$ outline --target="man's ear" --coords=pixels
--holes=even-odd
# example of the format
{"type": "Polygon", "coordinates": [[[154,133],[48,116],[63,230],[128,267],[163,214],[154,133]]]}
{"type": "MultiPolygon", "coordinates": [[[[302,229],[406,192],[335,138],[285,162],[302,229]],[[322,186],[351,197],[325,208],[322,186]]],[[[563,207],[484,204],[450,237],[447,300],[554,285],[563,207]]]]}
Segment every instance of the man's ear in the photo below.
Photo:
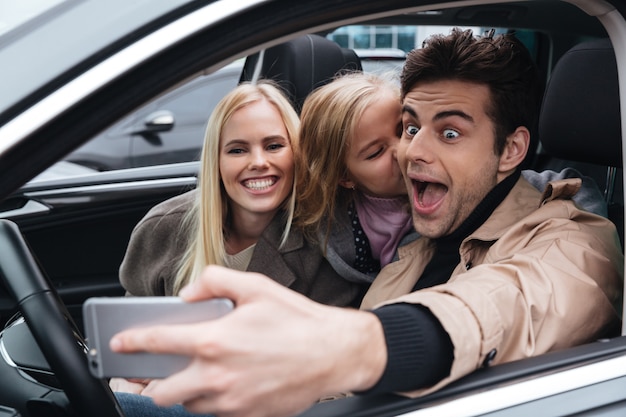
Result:
{"type": "Polygon", "coordinates": [[[355,187],[355,183],[352,181],[346,178],[343,178],[339,180],[339,185],[345,188],[350,189],[354,189],[355,187]]]}
{"type": "Polygon", "coordinates": [[[522,163],[529,149],[530,137],[530,131],[525,127],[518,127],[512,134],[507,137],[507,141],[501,156],[500,155],[499,172],[502,173],[509,173],[522,163]]]}

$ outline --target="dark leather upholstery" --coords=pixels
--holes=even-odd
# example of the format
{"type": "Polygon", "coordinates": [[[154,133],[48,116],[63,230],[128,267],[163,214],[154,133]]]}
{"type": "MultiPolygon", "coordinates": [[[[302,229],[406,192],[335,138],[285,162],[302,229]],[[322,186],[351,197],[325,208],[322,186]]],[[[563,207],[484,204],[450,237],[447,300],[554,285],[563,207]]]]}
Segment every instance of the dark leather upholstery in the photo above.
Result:
{"type": "Polygon", "coordinates": [[[539,121],[539,137],[544,150],[549,156],[547,163],[540,168],[558,170],[565,165],[575,168],[583,174],[595,179],[598,185],[604,188],[608,211],[608,216],[616,225],[622,244],[624,240],[624,199],[623,195],[621,121],[616,58],[609,39],[602,39],[579,44],[564,54],[555,67],[547,85],[539,121]]]}
{"type": "MultiPolygon", "coordinates": [[[[329,82],[336,75],[342,71],[362,70],[360,60],[353,50],[341,47],[337,44],[321,36],[315,35],[306,35],[267,49],[264,52],[259,79],[273,79],[285,90],[299,114],[304,98],[314,89],[329,82]]],[[[251,81],[260,55],[258,53],[247,58],[240,81],[251,81]]]]}
{"type": "Polygon", "coordinates": [[[622,167],[620,107],[618,88],[617,67],[614,53],[609,38],[579,44],[564,54],[555,67],[547,86],[539,121],[539,135],[542,145],[550,155],[563,159],[616,167],[622,167]]]}

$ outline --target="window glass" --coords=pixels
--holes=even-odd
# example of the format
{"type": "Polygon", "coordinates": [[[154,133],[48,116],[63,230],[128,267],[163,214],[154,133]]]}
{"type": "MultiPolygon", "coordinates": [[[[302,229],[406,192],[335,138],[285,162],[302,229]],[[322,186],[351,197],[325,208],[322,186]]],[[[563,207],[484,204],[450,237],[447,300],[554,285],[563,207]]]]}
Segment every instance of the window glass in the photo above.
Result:
{"type": "MultiPolygon", "coordinates": [[[[450,26],[396,26],[352,25],[339,28],[327,35],[327,38],[334,41],[343,47],[354,49],[376,49],[389,48],[400,49],[406,52],[421,46],[422,42],[431,35],[437,33],[448,33],[453,28],[450,26]]],[[[476,33],[481,33],[488,29],[479,27],[466,27],[463,29],[471,29],[476,33]]]]}
{"type": "MultiPolygon", "coordinates": [[[[207,76],[201,76],[153,100],[122,119],[67,156],[66,161],[97,171],[102,171],[191,161],[199,158],[207,120],[216,103],[232,88],[237,85],[243,65],[243,59],[207,76]],[[165,116],[171,126],[162,126],[156,130],[149,122],[165,116]]],[[[368,72],[389,73],[400,73],[407,52],[420,47],[425,39],[435,33],[449,33],[452,26],[366,25],[349,25],[338,28],[326,37],[344,47],[354,49],[361,58],[363,69],[368,72]]],[[[518,32],[519,37],[533,52],[536,48],[536,33],[530,32],[518,32]]],[[[24,5],[23,20],[37,13],[24,5]]],[[[467,27],[477,33],[482,33],[491,28],[467,27]]],[[[50,0],[47,5],[59,4],[60,0],[50,0]]],[[[63,173],[67,171],[67,166],[63,166],[63,173]]],[[[498,29],[499,33],[508,29],[498,29]]],[[[76,168],[77,175],[82,171],[76,168]]]]}
{"type": "MultiPolygon", "coordinates": [[[[351,25],[341,27],[328,34],[327,38],[346,48],[354,49],[361,59],[364,71],[377,72],[385,72],[389,70],[399,72],[403,64],[406,53],[416,48],[420,48],[425,39],[435,34],[448,34],[454,26],[428,25],[415,26],[399,25],[351,25]]],[[[532,56],[537,60],[538,48],[538,32],[527,30],[514,30],[515,34],[529,50],[532,56]]],[[[461,29],[470,29],[476,34],[483,34],[493,28],[485,27],[467,27],[461,27],[461,29]]],[[[495,33],[506,33],[512,30],[505,28],[495,28],[495,33]]]]}
{"type": "Polygon", "coordinates": [[[208,119],[213,109],[225,94],[238,84],[243,65],[243,60],[239,60],[211,74],[199,76],[181,85],[139,108],[110,127],[67,156],[64,160],[99,171],[103,171],[195,161],[199,159],[208,119]]]}

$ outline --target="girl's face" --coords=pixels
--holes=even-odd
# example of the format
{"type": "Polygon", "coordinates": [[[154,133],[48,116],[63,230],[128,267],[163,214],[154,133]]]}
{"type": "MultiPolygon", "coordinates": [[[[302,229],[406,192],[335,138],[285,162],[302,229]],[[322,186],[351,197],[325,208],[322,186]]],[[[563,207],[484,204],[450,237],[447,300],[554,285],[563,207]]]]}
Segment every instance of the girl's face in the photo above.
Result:
{"type": "Polygon", "coordinates": [[[220,140],[219,168],[221,180],[229,198],[234,217],[254,215],[269,218],[273,217],[292,190],[294,177],[294,159],[289,136],[280,114],[274,106],[264,99],[252,103],[236,111],[224,126],[220,140]]]}
{"type": "Polygon", "coordinates": [[[364,112],[359,120],[355,134],[352,138],[346,158],[346,162],[348,170],[347,178],[340,181],[340,185],[349,188],[354,188],[372,196],[385,198],[406,195],[407,191],[396,157],[396,148],[400,141],[401,127],[401,104],[399,98],[391,92],[384,91],[364,112]]]}

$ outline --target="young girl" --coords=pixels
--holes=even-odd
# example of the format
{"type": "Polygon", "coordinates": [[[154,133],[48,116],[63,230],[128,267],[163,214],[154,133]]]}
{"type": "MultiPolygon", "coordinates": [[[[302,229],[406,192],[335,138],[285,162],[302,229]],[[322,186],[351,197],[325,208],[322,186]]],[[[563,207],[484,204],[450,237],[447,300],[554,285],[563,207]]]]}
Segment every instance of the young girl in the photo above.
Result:
{"type": "Polygon", "coordinates": [[[300,203],[296,212],[297,223],[305,229],[310,237],[318,240],[324,249],[326,257],[340,274],[351,281],[370,283],[382,267],[392,261],[397,245],[413,231],[406,188],[394,154],[401,132],[401,112],[399,88],[393,80],[369,73],[351,73],[340,77],[314,91],[305,101],[301,115],[300,145],[301,149],[299,161],[296,165],[300,203]]]}

